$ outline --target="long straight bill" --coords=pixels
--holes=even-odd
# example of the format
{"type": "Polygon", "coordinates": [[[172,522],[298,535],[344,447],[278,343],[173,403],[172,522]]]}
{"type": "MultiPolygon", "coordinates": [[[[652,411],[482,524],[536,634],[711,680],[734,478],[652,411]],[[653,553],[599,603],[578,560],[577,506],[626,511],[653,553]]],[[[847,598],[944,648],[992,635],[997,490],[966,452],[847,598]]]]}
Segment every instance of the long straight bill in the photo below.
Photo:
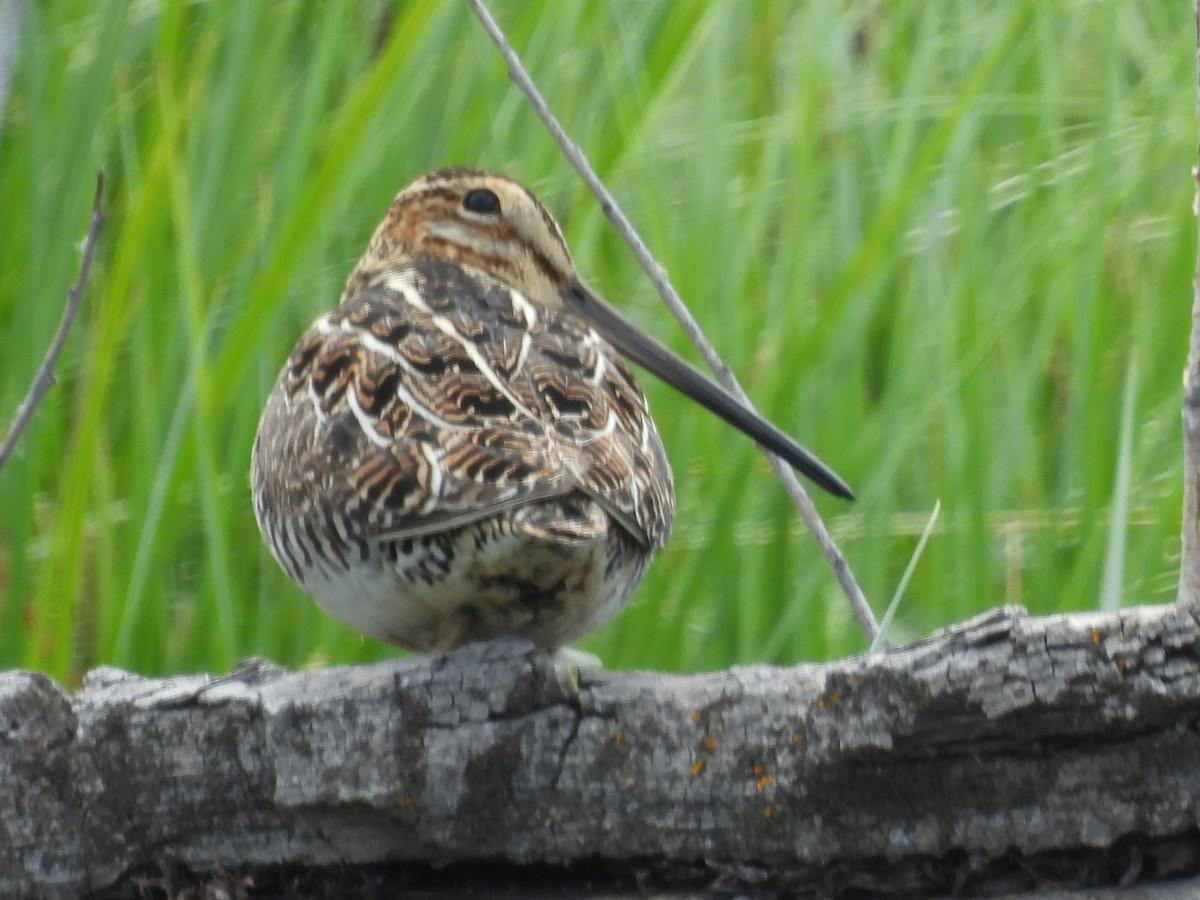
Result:
{"type": "Polygon", "coordinates": [[[566,308],[588,321],[627,358],[651,372],[753,439],[757,443],[784,459],[799,472],[830,493],[846,499],[854,499],[853,493],[846,483],[817,457],[773,424],[745,405],[725,389],[667,348],[639,330],[616,309],[580,280],[575,279],[562,294],[566,308]]]}

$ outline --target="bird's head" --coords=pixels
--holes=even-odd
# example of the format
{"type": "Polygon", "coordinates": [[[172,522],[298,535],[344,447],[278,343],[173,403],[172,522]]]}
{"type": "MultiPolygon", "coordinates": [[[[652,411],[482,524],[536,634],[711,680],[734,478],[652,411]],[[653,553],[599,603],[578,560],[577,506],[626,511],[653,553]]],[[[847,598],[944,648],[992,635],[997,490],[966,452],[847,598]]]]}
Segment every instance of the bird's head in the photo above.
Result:
{"type": "MultiPolygon", "coordinates": [[[[468,168],[445,168],[426,174],[405,187],[395,198],[355,271],[359,276],[380,271],[414,256],[429,256],[475,268],[519,290],[528,299],[554,309],[562,307],[562,295],[575,278],[575,268],[558,223],[537,197],[515,180],[496,173],[468,168]]],[[[348,293],[356,277],[352,274],[348,293]]]]}

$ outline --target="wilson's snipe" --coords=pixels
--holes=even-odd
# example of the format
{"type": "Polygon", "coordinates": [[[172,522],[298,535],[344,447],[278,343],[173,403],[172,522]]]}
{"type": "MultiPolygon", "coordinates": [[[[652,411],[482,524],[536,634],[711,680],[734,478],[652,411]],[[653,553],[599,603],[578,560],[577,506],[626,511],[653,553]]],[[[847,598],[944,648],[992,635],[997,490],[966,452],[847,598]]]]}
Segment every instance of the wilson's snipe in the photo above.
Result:
{"type": "Polygon", "coordinates": [[[398,194],[346,284],[337,309],[319,318],[301,337],[266,403],[253,450],[251,476],[257,519],[271,551],[290,577],[329,613],[368,635],[412,649],[433,650],[500,635],[522,635],[553,651],[609,619],[624,605],[671,531],[675,505],[671,471],[645,397],[620,354],[650,370],[780,455],[828,491],[850,498],[850,489],[816,458],[685,362],[635,328],[579,279],[558,225],[537,197],[511,178],[459,167],[431,172],[398,194]]]}

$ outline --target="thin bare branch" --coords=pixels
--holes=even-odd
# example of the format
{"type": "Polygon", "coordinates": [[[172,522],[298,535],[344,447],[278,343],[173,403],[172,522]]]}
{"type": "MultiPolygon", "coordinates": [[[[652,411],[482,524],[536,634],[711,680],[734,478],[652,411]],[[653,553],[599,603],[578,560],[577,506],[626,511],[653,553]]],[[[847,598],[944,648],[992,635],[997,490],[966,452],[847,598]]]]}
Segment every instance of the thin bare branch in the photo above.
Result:
{"type": "Polygon", "coordinates": [[[0,469],[4,466],[19,438],[28,425],[40,401],[56,381],[54,369],[81,303],[83,293],[89,274],[99,233],[105,222],[101,207],[104,180],[102,171],[97,174],[96,188],[91,215],[84,243],[81,262],[76,280],[69,292],[66,306],[51,343],[0,447],[0,469]]]}
{"type": "MultiPolygon", "coordinates": [[[[1182,519],[1182,540],[1181,563],[1178,597],[1179,601],[1200,605],[1200,237],[1198,237],[1198,257],[1193,286],[1192,319],[1189,353],[1184,376],[1184,393],[1182,414],[1184,445],[1184,501],[1182,519]]],[[[1195,5],[1197,48],[1197,121],[1200,126],[1200,0],[1195,5]]],[[[1200,160],[1192,172],[1197,189],[1192,209],[1198,216],[1198,234],[1200,234],[1200,160]]]]}
{"type": "MultiPolygon", "coordinates": [[[[670,282],[665,270],[657,261],[589,163],[582,149],[571,140],[553,114],[510,43],[482,0],[466,0],[505,60],[510,76],[525,94],[568,160],[580,175],[654,284],[661,297],[721,384],[748,407],[752,405],[730,368],[723,362],[670,282]]],[[[870,641],[875,641],[879,631],[876,619],[844,556],[834,542],[805,489],[790,466],[773,454],[763,450],[765,455],[801,514],[838,581],[858,623],[870,641]]]]}
{"type": "Polygon", "coordinates": [[[21,0],[0,0],[0,131],[3,130],[8,95],[17,52],[21,18],[21,0]]]}

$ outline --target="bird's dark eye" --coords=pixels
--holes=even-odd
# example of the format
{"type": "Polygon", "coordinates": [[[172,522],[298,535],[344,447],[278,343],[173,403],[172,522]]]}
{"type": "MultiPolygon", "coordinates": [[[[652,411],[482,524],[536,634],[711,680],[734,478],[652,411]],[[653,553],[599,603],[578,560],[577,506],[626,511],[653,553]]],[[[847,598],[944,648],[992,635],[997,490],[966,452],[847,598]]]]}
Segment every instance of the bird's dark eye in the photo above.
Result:
{"type": "Polygon", "coordinates": [[[494,214],[500,212],[500,200],[494,192],[485,188],[476,188],[467,192],[463,200],[463,208],[474,213],[485,214],[494,214]]]}

